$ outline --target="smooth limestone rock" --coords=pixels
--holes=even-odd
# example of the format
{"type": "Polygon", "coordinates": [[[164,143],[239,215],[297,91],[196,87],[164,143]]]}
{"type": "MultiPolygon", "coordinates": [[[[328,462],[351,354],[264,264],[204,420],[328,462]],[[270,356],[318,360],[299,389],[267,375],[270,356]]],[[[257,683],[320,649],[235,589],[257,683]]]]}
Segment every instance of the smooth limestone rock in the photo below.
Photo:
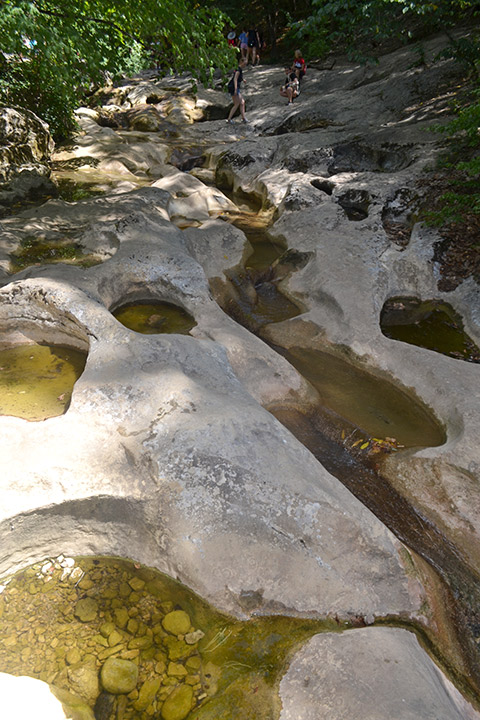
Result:
{"type": "Polygon", "coordinates": [[[280,720],[317,720],[324,717],[330,720],[351,720],[356,717],[371,720],[419,720],[478,720],[480,716],[462,697],[420,646],[414,634],[402,629],[377,627],[345,631],[341,633],[317,635],[295,656],[280,684],[280,694],[282,705],[280,720]]]}
{"type": "Polygon", "coordinates": [[[62,720],[95,720],[92,709],[79,698],[68,692],[54,688],[39,680],[29,677],[21,676],[17,677],[4,673],[0,673],[0,699],[2,720],[62,720]]]}
{"type": "Polygon", "coordinates": [[[95,720],[92,710],[83,701],[64,690],[60,690],[34,678],[21,676],[17,677],[0,672],[0,700],[3,720],[50,720],[95,720]]]}
{"type": "MultiPolygon", "coordinates": [[[[369,623],[379,616],[419,617],[429,600],[403,546],[263,408],[288,404],[310,408],[317,396],[292,368],[268,346],[225,315],[213,299],[209,281],[240,262],[248,241],[222,221],[207,219],[209,194],[203,182],[167,164],[172,150],[156,135],[100,127],[88,113],[79,113],[82,134],[57,160],[101,163],[109,196],[76,203],[54,201],[1,222],[0,245],[2,336],[46,341],[53,335],[89,349],[86,371],[77,382],[67,414],[44,423],[28,423],[13,417],[0,417],[0,452],[2,572],[23,566],[31,558],[33,537],[39,558],[54,552],[125,555],[174,575],[224,610],[243,616],[255,611],[352,618],[369,623]],[[179,304],[198,322],[192,337],[140,337],[118,324],[108,310],[127,298],[142,299],[146,296],[179,304]],[[9,278],[10,256],[28,236],[57,238],[60,227],[108,262],[88,269],[63,265],[31,267],[9,278]],[[201,226],[182,233],[171,221],[185,216],[201,226]],[[127,193],[124,182],[137,182],[138,189],[127,193]],[[196,194],[194,212],[190,213],[188,198],[196,194]],[[162,187],[143,187],[160,177],[162,187]]],[[[413,69],[411,51],[404,47],[369,69],[339,61],[333,70],[310,69],[295,109],[279,108],[278,86],[284,74],[280,68],[259,67],[248,90],[249,126],[226,126],[225,121],[209,121],[182,128],[182,141],[202,150],[224,189],[251,193],[259,203],[281,205],[270,235],[309,260],[281,285],[305,309],[301,319],[270,326],[269,340],[340,344],[398,384],[415,390],[447,427],[448,442],[442,447],[392,456],[389,462],[390,479],[404,485],[421,512],[438,523],[474,569],[480,570],[479,491],[480,466],[478,368],[385,338],[379,328],[379,311],[388,297],[398,295],[439,296],[433,249],[439,235],[416,224],[406,251],[393,246],[382,225],[382,214],[396,190],[411,186],[439,151],[438,138],[427,128],[448,112],[448,94],[438,95],[439,73],[452,71],[450,60],[413,69]],[[353,223],[340,202],[368,195],[367,218],[353,223]],[[275,133],[302,127],[307,119],[329,121],[310,132],[275,133]],[[285,123],[290,112],[303,115],[285,123]]],[[[464,315],[469,333],[478,343],[480,294],[474,281],[463,282],[447,299],[464,315]]],[[[145,103],[151,90],[138,84],[116,89],[115,105],[145,103]]],[[[170,635],[168,662],[184,661],[192,647],[170,635]]],[[[425,43],[426,59],[437,55],[444,39],[425,43]]],[[[360,646],[349,648],[353,666],[362,662],[360,646]]],[[[413,652],[412,665],[422,671],[423,659],[413,652]]],[[[333,695],[343,689],[332,680],[333,695]]],[[[161,83],[154,83],[161,104],[161,83]]]]}
{"type": "Polygon", "coordinates": [[[119,658],[108,658],[103,665],[101,669],[100,676],[103,688],[108,692],[114,694],[127,694],[133,690],[136,686],[138,678],[138,667],[135,663],[128,660],[124,660],[119,658]]]}
{"type": "Polygon", "coordinates": [[[54,144],[49,131],[48,125],[31,111],[19,108],[0,107],[0,212],[5,211],[8,206],[28,198],[34,199],[55,191],[55,187],[50,178],[50,169],[48,165],[54,144]]]}

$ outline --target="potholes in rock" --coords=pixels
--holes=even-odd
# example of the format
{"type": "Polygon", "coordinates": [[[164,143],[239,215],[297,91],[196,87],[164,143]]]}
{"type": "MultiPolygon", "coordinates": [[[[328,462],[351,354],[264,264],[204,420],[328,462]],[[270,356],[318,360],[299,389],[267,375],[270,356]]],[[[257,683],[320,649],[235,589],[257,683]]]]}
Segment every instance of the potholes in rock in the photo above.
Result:
{"type": "Polygon", "coordinates": [[[445,431],[427,407],[411,395],[387,380],[359,368],[339,355],[312,349],[295,347],[288,350],[280,349],[281,353],[318,391],[323,407],[334,413],[338,418],[330,418],[338,428],[338,439],[342,445],[356,452],[375,454],[379,451],[394,451],[399,447],[429,447],[442,445],[446,441],[445,431]]]}
{"type": "Polygon", "coordinates": [[[94,254],[85,254],[83,246],[76,242],[72,242],[70,238],[63,237],[57,240],[48,240],[34,236],[28,236],[20,242],[20,246],[16,253],[10,254],[10,273],[17,273],[25,268],[33,265],[59,263],[66,263],[76,265],[82,267],[90,267],[98,264],[102,262],[100,258],[94,254]]]}
{"type": "Polygon", "coordinates": [[[418,209],[418,197],[413,191],[408,188],[399,188],[392,196],[388,198],[382,210],[382,223],[388,238],[398,246],[403,249],[408,245],[410,238],[412,229],[418,209]]]}
{"type": "Polygon", "coordinates": [[[461,318],[454,310],[450,304],[436,300],[429,300],[423,301],[413,297],[394,297],[386,301],[382,309],[380,317],[380,326],[383,334],[387,337],[431,350],[454,358],[480,364],[480,349],[465,332],[461,318]]]}
{"type": "Polygon", "coordinates": [[[354,221],[360,221],[366,219],[368,216],[368,211],[371,200],[370,193],[366,190],[351,189],[338,197],[338,203],[344,210],[349,220],[354,221]]]}
{"type": "Polygon", "coordinates": [[[0,350],[0,414],[18,417],[32,421],[39,421],[64,414],[69,406],[74,385],[84,370],[87,356],[85,352],[69,347],[53,345],[31,344],[24,344],[0,350]]]}
{"type": "Polygon", "coordinates": [[[196,325],[195,319],[185,310],[179,306],[172,303],[149,299],[147,300],[137,300],[118,306],[111,311],[115,318],[126,327],[137,332],[144,334],[177,333],[182,334],[189,334],[190,330],[196,325]]]}
{"type": "Polygon", "coordinates": [[[268,227],[272,218],[272,210],[261,212],[246,212],[225,216],[234,225],[244,232],[250,244],[252,251],[245,260],[243,268],[236,268],[225,272],[227,283],[221,282],[218,288],[213,280],[211,283],[213,292],[222,308],[237,322],[256,334],[266,325],[299,315],[303,310],[280,291],[279,283],[293,270],[304,266],[310,257],[310,253],[299,253],[294,250],[288,250],[282,241],[271,238],[268,234],[268,227]]]}
{"type": "Polygon", "coordinates": [[[332,181],[321,178],[316,178],[311,181],[311,185],[315,188],[325,193],[330,196],[331,196],[336,185],[332,181]]]}
{"type": "Polygon", "coordinates": [[[71,558],[61,555],[37,563],[2,581],[0,599],[2,619],[2,643],[0,649],[0,663],[4,672],[32,676],[76,695],[94,709],[96,717],[121,717],[125,720],[147,720],[152,717],[183,720],[193,709],[198,720],[220,717],[272,718],[277,701],[275,689],[293,649],[317,632],[348,627],[348,622],[299,619],[288,617],[264,617],[242,622],[219,612],[184,586],[157,571],[125,560],[103,557],[71,558]]]}
{"type": "Polygon", "coordinates": [[[331,175],[343,172],[395,172],[406,168],[414,161],[413,146],[402,146],[389,143],[385,143],[378,147],[374,147],[358,141],[352,141],[333,147],[333,156],[327,168],[331,175]]]}
{"type": "Polygon", "coordinates": [[[25,290],[16,282],[10,286],[10,292],[4,292],[0,306],[0,327],[1,331],[0,354],[0,414],[20,417],[28,420],[37,421],[61,415],[66,412],[69,406],[74,385],[84,370],[89,349],[89,338],[86,330],[74,317],[53,307],[42,290],[38,291],[25,290]]]}

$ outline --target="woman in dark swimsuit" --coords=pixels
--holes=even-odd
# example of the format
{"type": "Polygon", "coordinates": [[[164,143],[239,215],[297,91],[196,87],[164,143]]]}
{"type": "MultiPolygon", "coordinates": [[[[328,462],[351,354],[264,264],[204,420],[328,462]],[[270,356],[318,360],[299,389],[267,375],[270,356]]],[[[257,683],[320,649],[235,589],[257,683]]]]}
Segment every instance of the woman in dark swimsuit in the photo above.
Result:
{"type": "Polygon", "coordinates": [[[256,64],[257,54],[260,48],[260,43],[258,31],[256,29],[252,29],[248,31],[248,35],[247,46],[248,44],[247,53],[247,62],[251,55],[252,66],[256,64]]]}
{"type": "Polygon", "coordinates": [[[245,114],[245,102],[240,92],[240,87],[243,80],[243,70],[247,64],[246,59],[241,58],[237,69],[228,84],[228,90],[232,98],[233,105],[228,116],[227,121],[229,123],[233,123],[232,119],[238,108],[240,108],[240,112],[244,123],[248,123],[245,114]]]}

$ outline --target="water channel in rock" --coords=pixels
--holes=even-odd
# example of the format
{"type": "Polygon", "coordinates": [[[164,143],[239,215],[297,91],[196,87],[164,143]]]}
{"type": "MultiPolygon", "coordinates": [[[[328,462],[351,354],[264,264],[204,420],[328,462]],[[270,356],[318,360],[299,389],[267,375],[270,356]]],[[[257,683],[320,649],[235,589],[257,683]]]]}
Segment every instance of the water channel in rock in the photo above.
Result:
{"type": "MultiPolygon", "coordinates": [[[[477,641],[480,637],[480,594],[478,579],[459,557],[454,547],[440,531],[405,499],[382,474],[382,456],[392,452],[406,452],[423,447],[442,445],[446,439],[445,431],[428,408],[411,394],[372,373],[361,370],[339,353],[302,348],[284,348],[269,342],[267,328],[269,323],[279,322],[302,312],[302,308],[283,296],[277,282],[285,277],[282,259],[296,253],[275,244],[270,253],[263,248],[268,242],[268,219],[263,228],[256,225],[255,232],[245,233],[253,248],[258,241],[266,264],[256,263],[253,273],[247,266],[226,272],[227,283],[221,288],[213,284],[212,289],[223,309],[237,321],[259,336],[288,360],[319,393],[320,401],[313,413],[282,406],[268,408],[317,458],[328,471],[336,477],[391,529],[396,536],[428,562],[442,578],[441,589],[449,624],[453,627],[469,677],[457,678],[460,684],[467,685],[477,698],[480,685],[479,652],[477,641]],[[267,313],[257,299],[258,289],[263,284],[268,284],[270,305],[267,313]]],[[[245,219],[232,218],[233,223],[244,230],[245,219]]],[[[286,263],[287,270],[295,271],[295,263],[286,263]]]]}
{"type": "MultiPolygon", "coordinates": [[[[262,618],[243,624],[194,602],[192,593],[152,570],[134,567],[123,561],[86,558],[75,560],[70,573],[64,571],[69,567],[52,559],[23,571],[8,583],[0,598],[2,628],[13,663],[11,669],[2,662],[4,671],[24,672],[71,689],[76,662],[69,663],[67,653],[76,648],[97,673],[103,661],[117,653],[115,639],[122,647],[118,654],[133,652],[141,659],[140,682],[126,704],[124,717],[151,717],[160,707],[141,706],[152,687],[163,688],[159,698],[162,703],[179,683],[178,678],[191,676],[191,704],[197,703],[199,720],[222,718],[272,718],[276,695],[271,691],[292,651],[315,631],[340,629],[336,623],[284,618],[262,618]],[[164,642],[165,632],[154,630],[172,610],[183,610],[191,617],[193,631],[205,633],[191,654],[175,657],[164,642]],[[92,622],[76,618],[74,600],[95,599],[99,611],[92,622]],[[43,658],[32,657],[32,641],[34,637],[46,650],[43,658]],[[118,626],[116,610],[124,608],[129,616],[122,628],[118,626]],[[167,673],[170,662],[184,667],[176,669],[181,675],[167,673]],[[186,667],[189,657],[200,657],[199,666],[186,667]],[[140,592],[130,581],[136,576],[143,582],[140,592]],[[146,604],[145,617],[138,618],[138,604],[146,604]],[[63,603],[56,592],[65,593],[63,603]],[[63,645],[64,636],[71,639],[63,645]]],[[[412,448],[442,444],[445,440],[444,430],[423,405],[392,384],[379,385],[377,376],[363,371],[338,354],[303,348],[284,349],[270,343],[316,388],[324,404],[308,415],[297,409],[281,407],[269,409],[311,452],[403,541],[435,568],[446,583],[444,594],[449,620],[455,627],[471,677],[462,672],[455,677],[459,684],[475,693],[480,686],[478,648],[473,639],[480,636],[478,579],[466,568],[447,539],[389,484],[380,471],[383,453],[402,452],[401,446],[412,448]]],[[[264,330],[268,325],[301,314],[304,308],[280,292],[279,282],[309,259],[267,236],[273,212],[245,210],[227,219],[244,231],[253,249],[243,268],[227,271],[227,288],[211,288],[221,305],[233,318],[267,341],[264,330]]],[[[60,415],[68,407],[71,391],[61,388],[55,397],[60,415]]],[[[166,330],[149,325],[152,316],[160,315],[154,302],[139,323],[155,332],[166,330]]],[[[45,371],[45,381],[51,386],[56,360],[45,371]]],[[[8,364],[1,359],[0,382],[8,364]]],[[[42,408],[33,419],[49,417],[42,408]]],[[[74,651],[68,657],[76,659],[74,651]]]]}
{"type": "Polygon", "coordinates": [[[64,414],[69,407],[74,384],[83,372],[86,361],[86,353],[76,349],[54,345],[32,344],[23,344],[0,350],[0,414],[14,416],[33,421],[38,421],[64,414]]]}

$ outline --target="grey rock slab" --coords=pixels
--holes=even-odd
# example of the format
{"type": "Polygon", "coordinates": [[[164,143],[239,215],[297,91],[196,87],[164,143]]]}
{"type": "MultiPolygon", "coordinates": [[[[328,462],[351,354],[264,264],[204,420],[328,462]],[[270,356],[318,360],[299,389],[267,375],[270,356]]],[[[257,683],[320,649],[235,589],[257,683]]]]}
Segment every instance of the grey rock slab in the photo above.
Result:
{"type": "Polygon", "coordinates": [[[280,720],[317,720],[322,717],[331,720],[351,720],[357,718],[372,720],[419,720],[477,720],[480,715],[461,695],[421,647],[413,634],[401,629],[372,627],[335,634],[316,635],[294,658],[280,684],[280,694],[282,705],[280,720]]]}
{"type": "MultiPolygon", "coordinates": [[[[252,137],[241,140],[231,148],[210,156],[218,160],[217,176],[234,188],[239,187],[279,206],[279,219],[268,232],[295,250],[311,253],[309,262],[279,286],[307,309],[301,317],[267,327],[266,336],[270,341],[290,346],[293,337],[302,340],[301,322],[313,323],[317,328],[317,343],[348,346],[362,366],[384,374],[426,402],[447,430],[447,442],[442,447],[419,450],[414,457],[402,455],[389,460],[389,480],[445,532],[460,550],[466,562],[480,568],[478,549],[478,494],[474,488],[480,474],[480,450],[478,445],[480,396],[478,366],[384,337],[378,324],[384,301],[399,294],[449,301],[464,318],[466,328],[474,342],[480,342],[480,291],[473,279],[464,282],[451,294],[438,291],[439,270],[433,254],[439,234],[419,224],[414,225],[406,251],[393,244],[383,228],[383,212],[397,192],[416,192],[415,182],[440,152],[438,137],[427,129],[440,118],[448,119],[445,84],[439,84],[439,71],[447,85],[459,70],[451,63],[411,68],[412,56],[403,48],[382,59],[379,67],[370,69],[344,64],[330,71],[308,72],[295,113],[320,113],[320,102],[331,125],[321,128],[264,138],[258,150],[252,137]],[[370,197],[367,217],[357,221],[349,220],[345,200],[364,193],[370,197]],[[466,507],[460,487],[462,483],[473,491],[470,509],[466,507]],[[401,91],[393,103],[392,75],[401,91]],[[331,183],[328,194],[317,188],[326,182],[331,183]],[[373,122],[369,108],[375,110],[373,122]]],[[[272,80],[276,69],[266,68],[250,74],[250,91],[258,104],[256,126],[272,132],[286,122],[277,109],[272,80]]],[[[443,40],[437,36],[428,45],[428,54],[440,50],[443,40]]]]}
{"type": "Polygon", "coordinates": [[[31,199],[36,199],[54,191],[55,187],[50,179],[49,160],[54,147],[53,141],[46,123],[29,110],[1,106],[0,111],[0,214],[7,212],[9,207],[15,203],[31,199]]]}
{"type": "Polygon", "coordinates": [[[139,336],[120,325],[101,304],[69,285],[41,277],[2,288],[4,324],[15,306],[16,327],[31,327],[33,317],[47,340],[59,325],[74,337],[83,326],[89,347],[86,369],[75,386],[68,413],[39,424],[2,416],[0,422],[2,440],[1,475],[9,481],[2,491],[2,546],[7,565],[22,547],[29,557],[33,537],[37,553],[49,555],[59,545],[70,554],[80,553],[87,543],[90,553],[122,553],[169,571],[222,607],[240,613],[242,591],[260,590],[264,609],[286,608],[320,615],[332,612],[368,616],[419,612],[422,594],[418,583],[405,575],[397,542],[380,522],[339,483],[283,427],[250,396],[232,371],[225,349],[212,341],[180,336],[139,336]],[[108,511],[118,505],[135,507],[135,513],[108,511]],[[87,501],[97,497],[103,498],[93,515],[87,501]],[[69,326],[62,325],[65,316],[71,318],[69,326]]]}

